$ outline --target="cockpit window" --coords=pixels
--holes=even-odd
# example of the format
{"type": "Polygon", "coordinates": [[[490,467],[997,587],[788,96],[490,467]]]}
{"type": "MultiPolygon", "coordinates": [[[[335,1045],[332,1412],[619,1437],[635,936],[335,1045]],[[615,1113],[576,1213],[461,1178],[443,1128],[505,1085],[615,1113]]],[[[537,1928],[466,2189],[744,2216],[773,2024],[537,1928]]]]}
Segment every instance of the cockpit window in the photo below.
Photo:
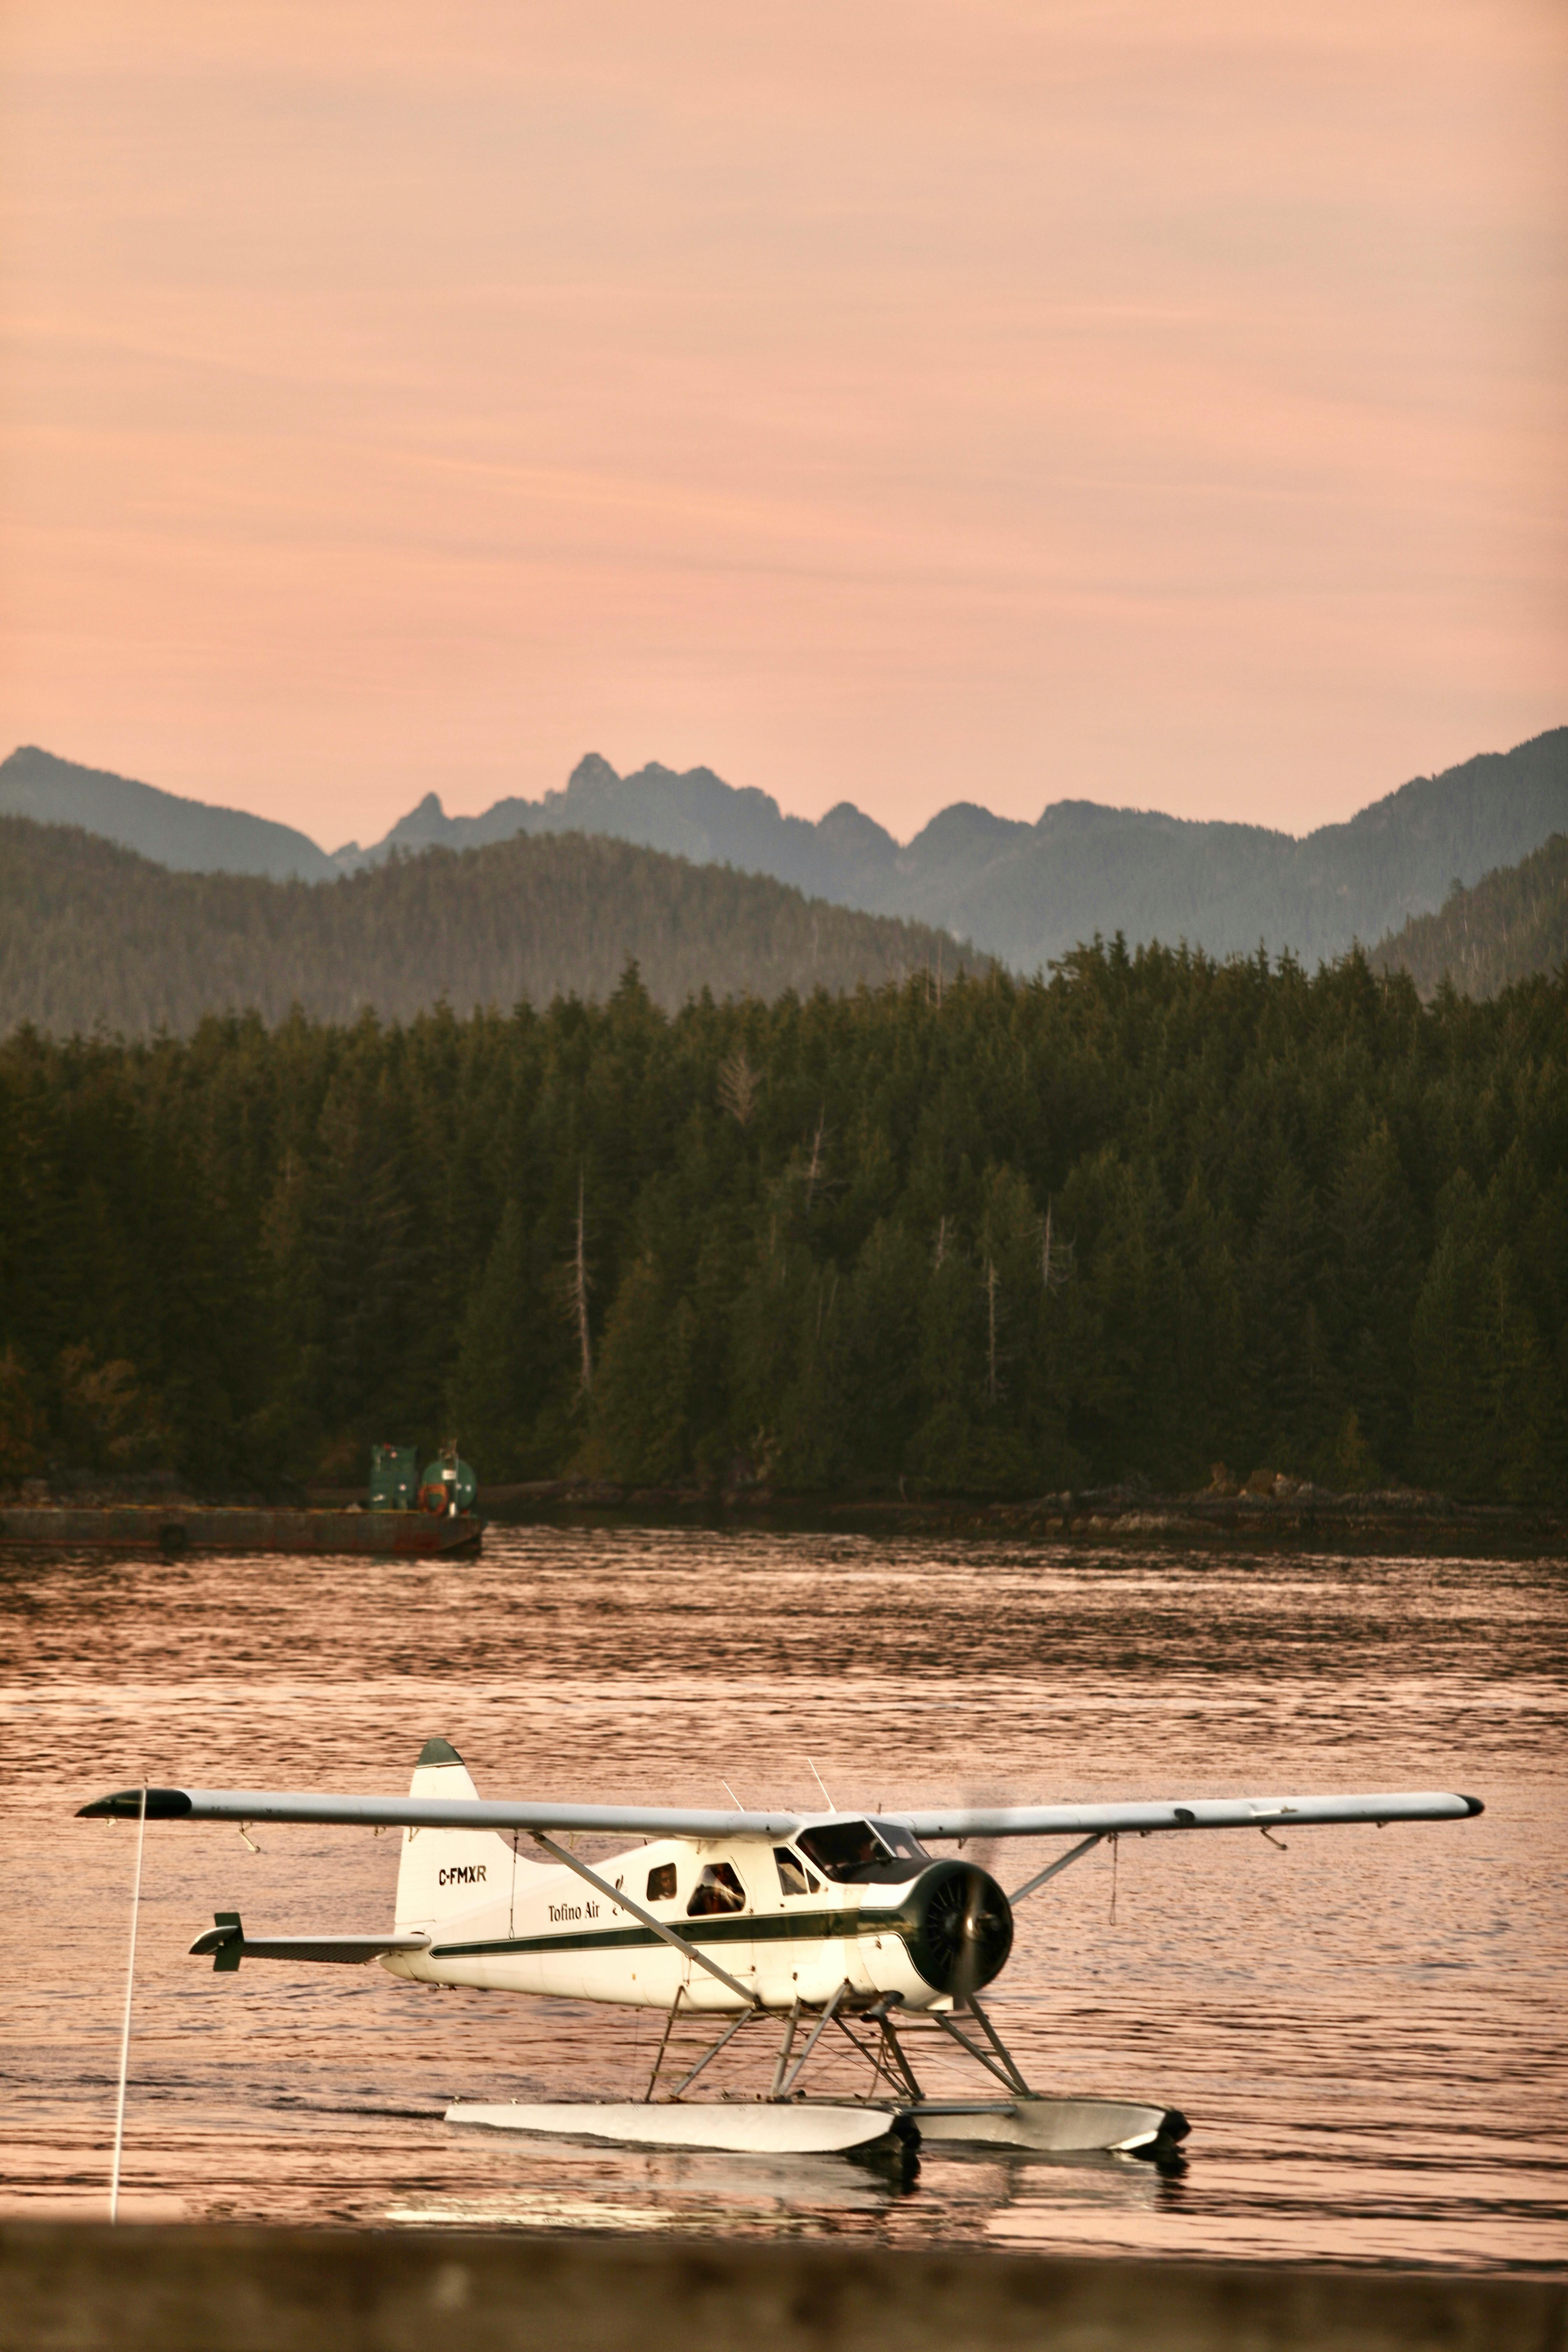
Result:
{"type": "Polygon", "coordinates": [[[897,1882],[912,1876],[927,1857],[910,1833],[896,1824],[858,1821],[818,1824],[801,1832],[796,1842],[802,1853],[830,1879],[839,1883],[860,1884],[897,1882]]]}
{"type": "Polygon", "coordinates": [[[800,1850],[832,1880],[845,1882],[856,1868],[888,1859],[888,1853],[866,1821],[821,1825],[800,1833],[800,1850]]]}
{"type": "Polygon", "coordinates": [[[704,1866],[687,1906],[688,1915],[696,1916],[731,1913],[744,1908],[746,1899],[744,1890],[734,1869],[727,1863],[704,1866]]]}
{"type": "Polygon", "coordinates": [[[798,1857],[788,1847],[774,1847],[773,1853],[782,1892],[784,1896],[802,1895],[817,1892],[819,1884],[805,1868],[798,1857]]]}
{"type": "Polygon", "coordinates": [[[677,1870],[674,1863],[668,1863],[650,1869],[647,1875],[647,1900],[650,1902],[673,1898],[677,1892],[677,1870]]]}

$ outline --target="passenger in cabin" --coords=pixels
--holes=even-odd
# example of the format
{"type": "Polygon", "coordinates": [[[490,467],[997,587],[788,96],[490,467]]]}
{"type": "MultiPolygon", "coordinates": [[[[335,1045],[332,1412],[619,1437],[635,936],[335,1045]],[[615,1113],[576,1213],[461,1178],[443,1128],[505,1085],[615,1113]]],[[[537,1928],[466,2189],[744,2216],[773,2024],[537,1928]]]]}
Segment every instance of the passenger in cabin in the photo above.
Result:
{"type": "Polygon", "coordinates": [[[673,1899],[677,1893],[677,1870],[674,1863],[667,1863],[650,1869],[647,1876],[647,1901],[651,1902],[673,1899]]]}
{"type": "Polygon", "coordinates": [[[746,1899],[744,1890],[734,1870],[729,1864],[705,1865],[687,1906],[689,1916],[698,1916],[732,1913],[744,1908],[746,1899]]]}

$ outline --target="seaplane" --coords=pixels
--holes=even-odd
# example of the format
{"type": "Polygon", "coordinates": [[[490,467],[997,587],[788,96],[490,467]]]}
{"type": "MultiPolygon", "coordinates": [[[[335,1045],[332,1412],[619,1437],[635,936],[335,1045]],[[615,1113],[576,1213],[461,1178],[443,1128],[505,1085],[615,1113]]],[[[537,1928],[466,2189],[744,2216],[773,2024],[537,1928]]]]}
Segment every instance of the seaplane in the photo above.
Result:
{"type": "Polygon", "coordinates": [[[190,1948],[226,1973],[247,1961],[380,1966],[402,1979],[631,2006],[663,2013],[663,2033],[643,2097],[624,2103],[452,2104],[450,2125],[620,2145],[780,2154],[867,2153],[913,2161],[921,2142],[973,2144],[1063,2156],[1100,2153],[1178,2166],[1187,2118],[1160,2102],[1051,2095],[1031,2088],[981,1998],[1009,1961],[1016,1906],[1107,1840],[1247,1830],[1281,1844],[1281,1830],[1467,1820],[1484,1811],[1477,1797],[1435,1792],[943,1808],[876,1813],[729,1811],[482,1800],[458,1752],[440,1737],[425,1743],[406,1797],[143,1786],[117,1791],[82,1806],[80,1817],[155,1822],[330,1825],[403,1832],[391,1932],[251,1936],[237,1912],[221,1912],[190,1948]],[[718,2054],[748,2030],[763,2060],[752,2093],[689,2096],[718,2054]],[[980,1859],[1012,1839],[1066,1842],[1066,1848],[1009,1893],[980,1859]],[[848,2041],[858,2054],[855,2092],[816,2095],[805,2087],[808,2067],[848,2041]],[[938,2051],[956,2058],[974,2095],[945,2097],[922,2084],[938,2051]],[[706,2029],[696,2063],[666,2072],[675,2024],[689,2016],[706,2029]],[[606,1858],[584,1859],[578,1840],[626,1842],[606,1858]]]}

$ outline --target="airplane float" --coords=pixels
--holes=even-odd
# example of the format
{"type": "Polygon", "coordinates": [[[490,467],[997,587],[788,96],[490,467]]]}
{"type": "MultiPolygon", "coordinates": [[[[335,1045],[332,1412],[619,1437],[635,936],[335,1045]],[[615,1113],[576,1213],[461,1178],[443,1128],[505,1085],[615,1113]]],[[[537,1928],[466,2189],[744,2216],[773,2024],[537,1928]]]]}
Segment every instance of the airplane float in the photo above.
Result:
{"type": "Polygon", "coordinates": [[[81,1808],[83,1817],[400,1828],[404,1833],[391,1933],[250,1937],[237,1913],[221,1913],[190,1949],[228,1972],[248,1960],[380,1965],[404,1979],[626,2005],[664,2012],[664,2034],[643,2099],[624,2104],[452,2105],[447,2122],[611,2143],[763,2152],[913,2152],[924,2139],[1058,2152],[1104,2151],[1171,2162],[1189,2126],[1176,2109],[1133,2101],[1044,2096],[1030,2087],[978,1996],[1003,1972],[1013,1945],[1015,1906],[1106,1839],[1237,1829],[1274,1835],[1279,1829],[1466,1819],[1483,1811],[1479,1798],[1443,1793],[1303,1796],[814,1814],[482,1801],[455,1748],[438,1738],[425,1744],[407,1798],[149,1787],[116,1791],[81,1808]],[[744,2030],[773,2021],[768,2086],[749,2098],[687,2099],[709,2063],[744,2030]],[[1011,1894],[963,1848],[1018,1837],[1071,1842],[1011,1894]],[[868,2069],[859,2095],[811,2096],[801,2082],[825,2039],[831,2050],[851,2042],[868,2069]],[[978,2069],[973,2098],[928,2095],[916,2071],[935,2046],[978,2069]],[[721,2028],[709,2048],[674,2082],[664,2074],[674,2025],[685,2014],[706,2015],[721,2028]],[[592,1864],[573,1851],[578,1835],[635,1842],[592,1864]]]}

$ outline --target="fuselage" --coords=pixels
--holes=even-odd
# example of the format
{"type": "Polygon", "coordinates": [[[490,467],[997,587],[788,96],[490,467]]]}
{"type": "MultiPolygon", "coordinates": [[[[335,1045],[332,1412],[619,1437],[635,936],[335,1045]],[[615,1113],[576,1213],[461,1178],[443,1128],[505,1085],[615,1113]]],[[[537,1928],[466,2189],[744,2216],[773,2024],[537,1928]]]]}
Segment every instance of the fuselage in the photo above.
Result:
{"type": "Polygon", "coordinates": [[[847,1982],[854,1995],[898,1994],[910,2009],[951,2003],[956,1922],[984,1901],[992,1937],[983,1983],[1005,1959],[1012,1925],[999,1887],[971,1865],[932,1859],[897,1823],[843,1823],[802,1826],[795,1840],[664,1840],[593,1862],[603,1893],[564,1865],[535,1863],[513,1838],[463,1839],[462,1859],[421,1874],[429,1916],[399,1906],[398,1927],[429,1933],[427,1950],[386,1956],[384,1967],[407,1979],[669,2010],[679,1992],[683,2008],[735,2012],[747,2004],[737,1992],[613,1898],[621,1893],[719,1964],[753,2003],[773,2011],[827,2002],[847,1982]],[[871,1831],[858,1861],[848,1831],[871,1831]]]}

